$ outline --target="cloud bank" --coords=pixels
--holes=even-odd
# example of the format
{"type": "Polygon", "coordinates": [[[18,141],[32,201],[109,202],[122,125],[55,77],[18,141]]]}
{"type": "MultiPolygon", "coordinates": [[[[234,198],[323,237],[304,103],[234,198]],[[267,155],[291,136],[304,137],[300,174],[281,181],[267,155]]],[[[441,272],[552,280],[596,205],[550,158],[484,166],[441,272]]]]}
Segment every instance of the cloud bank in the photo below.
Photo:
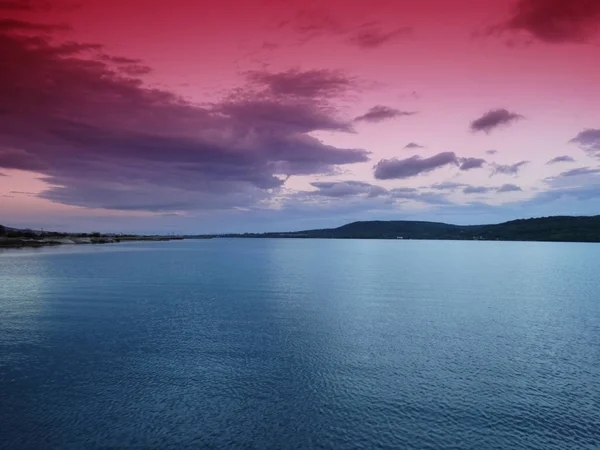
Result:
{"type": "Polygon", "coordinates": [[[38,34],[42,28],[26,23],[12,22],[9,27],[0,28],[0,95],[4,119],[0,123],[0,168],[32,170],[43,174],[43,180],[51,185],[41,196],[52,201],[79,206],[125,210],[166,211],[189,209],[218,209],[254,205],[268,198],[272,190],[281,188],[289,176],[333,172],[337,166],[369,161],[369,153],[362,149],[340,148],[324,144],[309,134],[316,131],[351,131],[350,123],[341,119],[329,100],[351,89],[352,80],[335,71],[250,72],[244,89],[232,90],[222,101],[206,106],[195,105],[167,90],[148,87],[131,66],[143,67],[137,59],[110,56],[98,45],[54,42],[49,36],[38,34]]]}

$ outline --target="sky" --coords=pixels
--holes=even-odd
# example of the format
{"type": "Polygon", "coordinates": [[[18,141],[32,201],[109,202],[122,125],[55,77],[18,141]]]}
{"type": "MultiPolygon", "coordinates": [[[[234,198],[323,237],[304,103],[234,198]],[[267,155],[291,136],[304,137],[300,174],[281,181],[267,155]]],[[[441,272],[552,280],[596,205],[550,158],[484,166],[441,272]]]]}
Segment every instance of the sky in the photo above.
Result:
{"type": "Polygon", "coordinates": [[[600,0],[320,0],[85,0],[0,0],[0,223],[8,226],[50,230],[152,233],[209,233],[287,231],[338,226],[357,220],[427,220],[461,224],[477,224],[554,215],[600,215],[600,0]]]}

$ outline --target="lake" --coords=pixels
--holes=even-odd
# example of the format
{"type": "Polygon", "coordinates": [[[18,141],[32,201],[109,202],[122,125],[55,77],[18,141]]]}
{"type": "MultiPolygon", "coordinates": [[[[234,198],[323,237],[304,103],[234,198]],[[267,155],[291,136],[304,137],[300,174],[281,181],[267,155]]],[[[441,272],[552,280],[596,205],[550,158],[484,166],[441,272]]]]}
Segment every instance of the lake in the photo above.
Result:
{"type": "Polygon", "coordinates": [[[216,239],[78,246],[0,251],[0,447],[8,449],[179,448],[291,448],[600,449],[600,244],[381,240],[216,239]]]}

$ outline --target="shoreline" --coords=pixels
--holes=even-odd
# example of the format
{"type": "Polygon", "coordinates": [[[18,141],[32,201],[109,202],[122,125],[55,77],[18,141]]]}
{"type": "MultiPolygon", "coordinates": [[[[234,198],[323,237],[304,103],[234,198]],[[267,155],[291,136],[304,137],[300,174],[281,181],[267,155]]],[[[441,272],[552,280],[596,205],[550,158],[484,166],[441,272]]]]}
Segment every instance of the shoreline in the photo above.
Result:
{"type": "Polygon", "coordinates": [[[8,237],[0,238],[0,249],[37,248],[50,246],[71,245],[91,245],[115,243],[143,241],[159,241],[182,240],[185,238],[181,236],[103,236],[91,237],[69,236],[55,238],[51,237],[36,239],[32,238],[12,237],[8,237]]]}

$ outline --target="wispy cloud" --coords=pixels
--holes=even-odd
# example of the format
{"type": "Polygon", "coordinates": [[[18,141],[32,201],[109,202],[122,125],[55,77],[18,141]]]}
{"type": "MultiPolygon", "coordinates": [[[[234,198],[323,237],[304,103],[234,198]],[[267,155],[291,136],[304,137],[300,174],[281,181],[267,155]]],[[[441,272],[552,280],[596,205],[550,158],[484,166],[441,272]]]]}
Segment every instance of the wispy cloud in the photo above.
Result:
{"type": "Polygon", "coordinates": [[[405,159],[384,159],[378,162],[374,168],[374,175],[376,179],[386,180],[387,179],[401,179],[408,178],[432,171],[438,168],[449,165],[458,165],[458,159],[454,152],[443,152],[428,158],[422,158],[416,155],[405,159]]]}
{"type": "Polygon", "coordinates": [[[492,164],[492,171],[491,176],[500,174],[509,175],[517,175],[524,165],[529,164],[529,161],[522,161],[512,164],[505,165],[499,164],[492,164]]]}
{"type": "Polygon", "coordinates": [[[564,156],[560,156],[553,158],[546,163],[548,165],[559,163],[568,162],[575,162],[575,159],[570,156],[566,155],[564,156]]]}
{"type": "Polygon", "coordinates": [[[328,36],[336,36],[344,38],[344,41],[350,45],[366,50],[372,50],[392,43],[396,40],[410,38],[415,34],[412,27],[406,26],[387,29],[378,21],[362,23],[358,26],[346,23],[337,16],[322,8],[316,7],[302,9],[293,16],[278,23],[277,28],[289,28],[301,36],[302,41],[306,42],[319,37],[328,36]]]}
{"type": "Polygon", "coordinates": [[[560,177],[572,177],[585,175],[596,174],[600,173],[600,168],[580,167],[582,168],[578,168],[563,172],[558,176],[560,177]]]}
{"type": "Polygon", "coordinates": [[[381,105],[378,105],[371,108],[364,114],[353,119],[357,122],[367,122],[376,123],[391,119],[400,117],[405,116],[411,116],[417,113],[414,112],[403,111],[393,108],[381,105]]]}
{"type": "Polygon", "coordinates": [[[251,71],[246,74],[248,80],[252,83],[265,88],[273,95],[278,96],[289,96],[303,98],[329,98],[341,95],[356,87],[354,78],[348,76],[341,71],[336,71],[324,69],[316,69],[303,71],[299,69],[291,69],[283,72],[251,71]]]}
{"type": "Polygon", "coordinates": [[[467,186],[463,183],[449,182],[443,182],[441,183],[437,183],[430,186],[429,185],[430,189],[439,190],[455,190],[459,188],[467,186]]]}
{"type": "Polygon", "coordinates": [[[520,187],[514,184],[505,184],[499,187],[481,186],[467,186],[463,189],[463,193],[468,194],[484,194],[492,192],[500,193],[517,192],[523,191],[520,187]]]}
{"type": "Polygon", "coordinates": [[[398,39],[410,37],[413,35],[414,31],[411,27],[402,27],[387,31],[378,26],[371,26],[365,29],[359,30],[352,35],[348,40],[352,44],[364,49],[372,49],[380,47],[398,39]]]}
{"type": "Polygon", "coordinates": [[[315,194],[318,195],[337,198],[342,197],[354,196],[363,194],[369,198],[379,197],[388,193],[386,189],[380,186],[373,185],[369,183],[357,181],[337,181],[333,182],[312,182],[311,185],[316,188],[315,194]]]}

